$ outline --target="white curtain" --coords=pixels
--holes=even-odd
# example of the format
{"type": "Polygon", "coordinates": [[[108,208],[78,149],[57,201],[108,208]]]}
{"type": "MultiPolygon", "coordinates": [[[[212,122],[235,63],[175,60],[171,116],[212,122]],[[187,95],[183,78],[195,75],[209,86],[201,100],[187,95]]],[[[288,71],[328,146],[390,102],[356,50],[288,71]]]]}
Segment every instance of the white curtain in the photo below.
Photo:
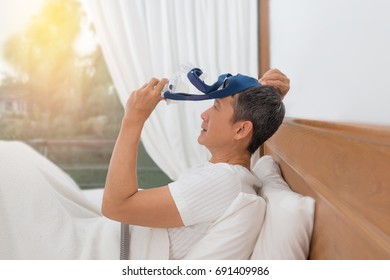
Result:
{"type": "MultiPolygon", "coordinates": [[[[84,0],[84,4],[96,30],[97,36],[117,91],[124,105],[130,93],[153,77],[169,77],[179,70],[181,65],[189,63],[202,69],[207,75],[206,82],[212,84],[221,73],[240,73],[256,77],[258,73],[257,58],[258,41],[257,32],[257,0],[84,0]]],[[[184,170],[196,164],[206,161],[209,157],[208,151],[197,143],[197,138],[200,132],[201,121],[200,114],[210,106],[210,101],[194,102],[184,102],[168,105],[162,100],[145,125],[141,138],[147,152],[156,163],[172,180],[184,170]]]]}

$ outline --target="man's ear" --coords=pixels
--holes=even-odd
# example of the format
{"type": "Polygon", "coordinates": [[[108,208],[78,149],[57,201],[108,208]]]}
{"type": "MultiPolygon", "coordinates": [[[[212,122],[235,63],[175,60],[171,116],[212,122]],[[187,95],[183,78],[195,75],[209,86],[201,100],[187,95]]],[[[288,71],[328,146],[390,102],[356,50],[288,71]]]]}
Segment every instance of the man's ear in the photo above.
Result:
{"type": "Polygon", "coordinates": [[[235,139],[239,140],[240,139],[244,138],[248,136],[252,133],[253,129],[253,125],[251,121],[241,121],[243,122],[239,122],[237,127],[236,132],[235,139]]]}

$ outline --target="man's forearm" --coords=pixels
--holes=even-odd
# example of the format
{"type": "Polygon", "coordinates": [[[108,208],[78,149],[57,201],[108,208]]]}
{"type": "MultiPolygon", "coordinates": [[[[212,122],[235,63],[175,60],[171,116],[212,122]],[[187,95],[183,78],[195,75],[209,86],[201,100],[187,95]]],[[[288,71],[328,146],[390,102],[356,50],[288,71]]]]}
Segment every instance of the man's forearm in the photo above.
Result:
{"type": "Polygon", "coordinates": [[[125,118],[122,121],[122,125],[113,151],[109,166],[103,198],[103,208],[108,205],[112,206],[123,202],[137,192],[138,188],[137,176],[136,172],[137,168],[137,155],[141,132],[143,127],[143,122],[125,118]]]}

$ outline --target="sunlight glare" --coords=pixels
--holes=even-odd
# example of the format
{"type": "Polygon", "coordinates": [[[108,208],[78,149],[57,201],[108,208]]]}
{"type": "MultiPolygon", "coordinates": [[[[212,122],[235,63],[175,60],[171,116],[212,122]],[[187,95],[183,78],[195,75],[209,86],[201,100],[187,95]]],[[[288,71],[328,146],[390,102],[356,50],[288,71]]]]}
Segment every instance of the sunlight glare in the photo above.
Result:
{"type": "Polygon", "coordinates": [[[38,12],[41,8],[44,0],[2,0],[0,3],[0,68],[0,80],[2,77],[2,72],[6,71],[7,72],[11,71],[8,65],[4,62],[3,57],[3,44],[6,39],[12,34],[21,30],[26,24],[32,16],[38,12]]]}
{"type": "MultiPolygon", "coordinates": [[[[52,10],[46,14],[50,17],[45,19],[35,18],[32,22],[32,18],[36,15],[42,12],[43,5],[51,0],[31,0],[27,1],[23,0],[2,0],[0,3],[0,82],[6,75],[6,73],[13,74],[15,73],[5,60],[4,55],[4,44],[10,37],[19,32],[23,32],[27,26],[33,24],[34,28],[31,29],[34,34],[35,38],[39,38],[42,44],[50,44],[50,40],[58,40],[58,33],[56,29],[56,23],[51,26],[47,26],[47,22],[51,20],[53,23],[66,22],[67,20],[58,15],[58,11],[52,10]],[[46,30],[42,31],[41,32],[42,28],[46,30]]],[[[75,42],[74,47],[76,51],[83,55],[93,52],[96,48],[96,42],[88,27],[89,22],[86,19],[82,20],[81,33],[75,42]]],[[[71,31],[74,26],[69,26],[69,31],[63,29],[61,37],[66,41],[67,37],[72,35],[71,31]]]]}

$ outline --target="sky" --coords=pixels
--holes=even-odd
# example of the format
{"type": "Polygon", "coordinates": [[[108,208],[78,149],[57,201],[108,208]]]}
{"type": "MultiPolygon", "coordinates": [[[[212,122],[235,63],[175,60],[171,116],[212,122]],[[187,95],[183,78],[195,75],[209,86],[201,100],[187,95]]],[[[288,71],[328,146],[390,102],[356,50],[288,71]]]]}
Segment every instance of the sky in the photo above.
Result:
{"type": "Polygon", "coordinates": [[[3,59],[3,51],[2,47],[4,43],[10,35],[21,30],[31,17],[38,12],[44,1],[45,0],[1,0],[0,3],[0,78],[1,76],[1,72],[6,71],[10,71],[3,59]]]}
{"type": "MultiPolygon", "coordinates": [[[[23,28],[28,22],[31,17],[37,14],[40,10],[43,4],[47,0],[0,0],[0,82],[3,76],[2,72],[12,73],[11,69],[4,60],[3,55],[3,44],[7,39],[10,35],[23,29],[23,28]]],[[[79,41],[78,49],[82,52],[87,52],[93,49],[95,45],[93,37],[85,32],[79,41]]]]}

